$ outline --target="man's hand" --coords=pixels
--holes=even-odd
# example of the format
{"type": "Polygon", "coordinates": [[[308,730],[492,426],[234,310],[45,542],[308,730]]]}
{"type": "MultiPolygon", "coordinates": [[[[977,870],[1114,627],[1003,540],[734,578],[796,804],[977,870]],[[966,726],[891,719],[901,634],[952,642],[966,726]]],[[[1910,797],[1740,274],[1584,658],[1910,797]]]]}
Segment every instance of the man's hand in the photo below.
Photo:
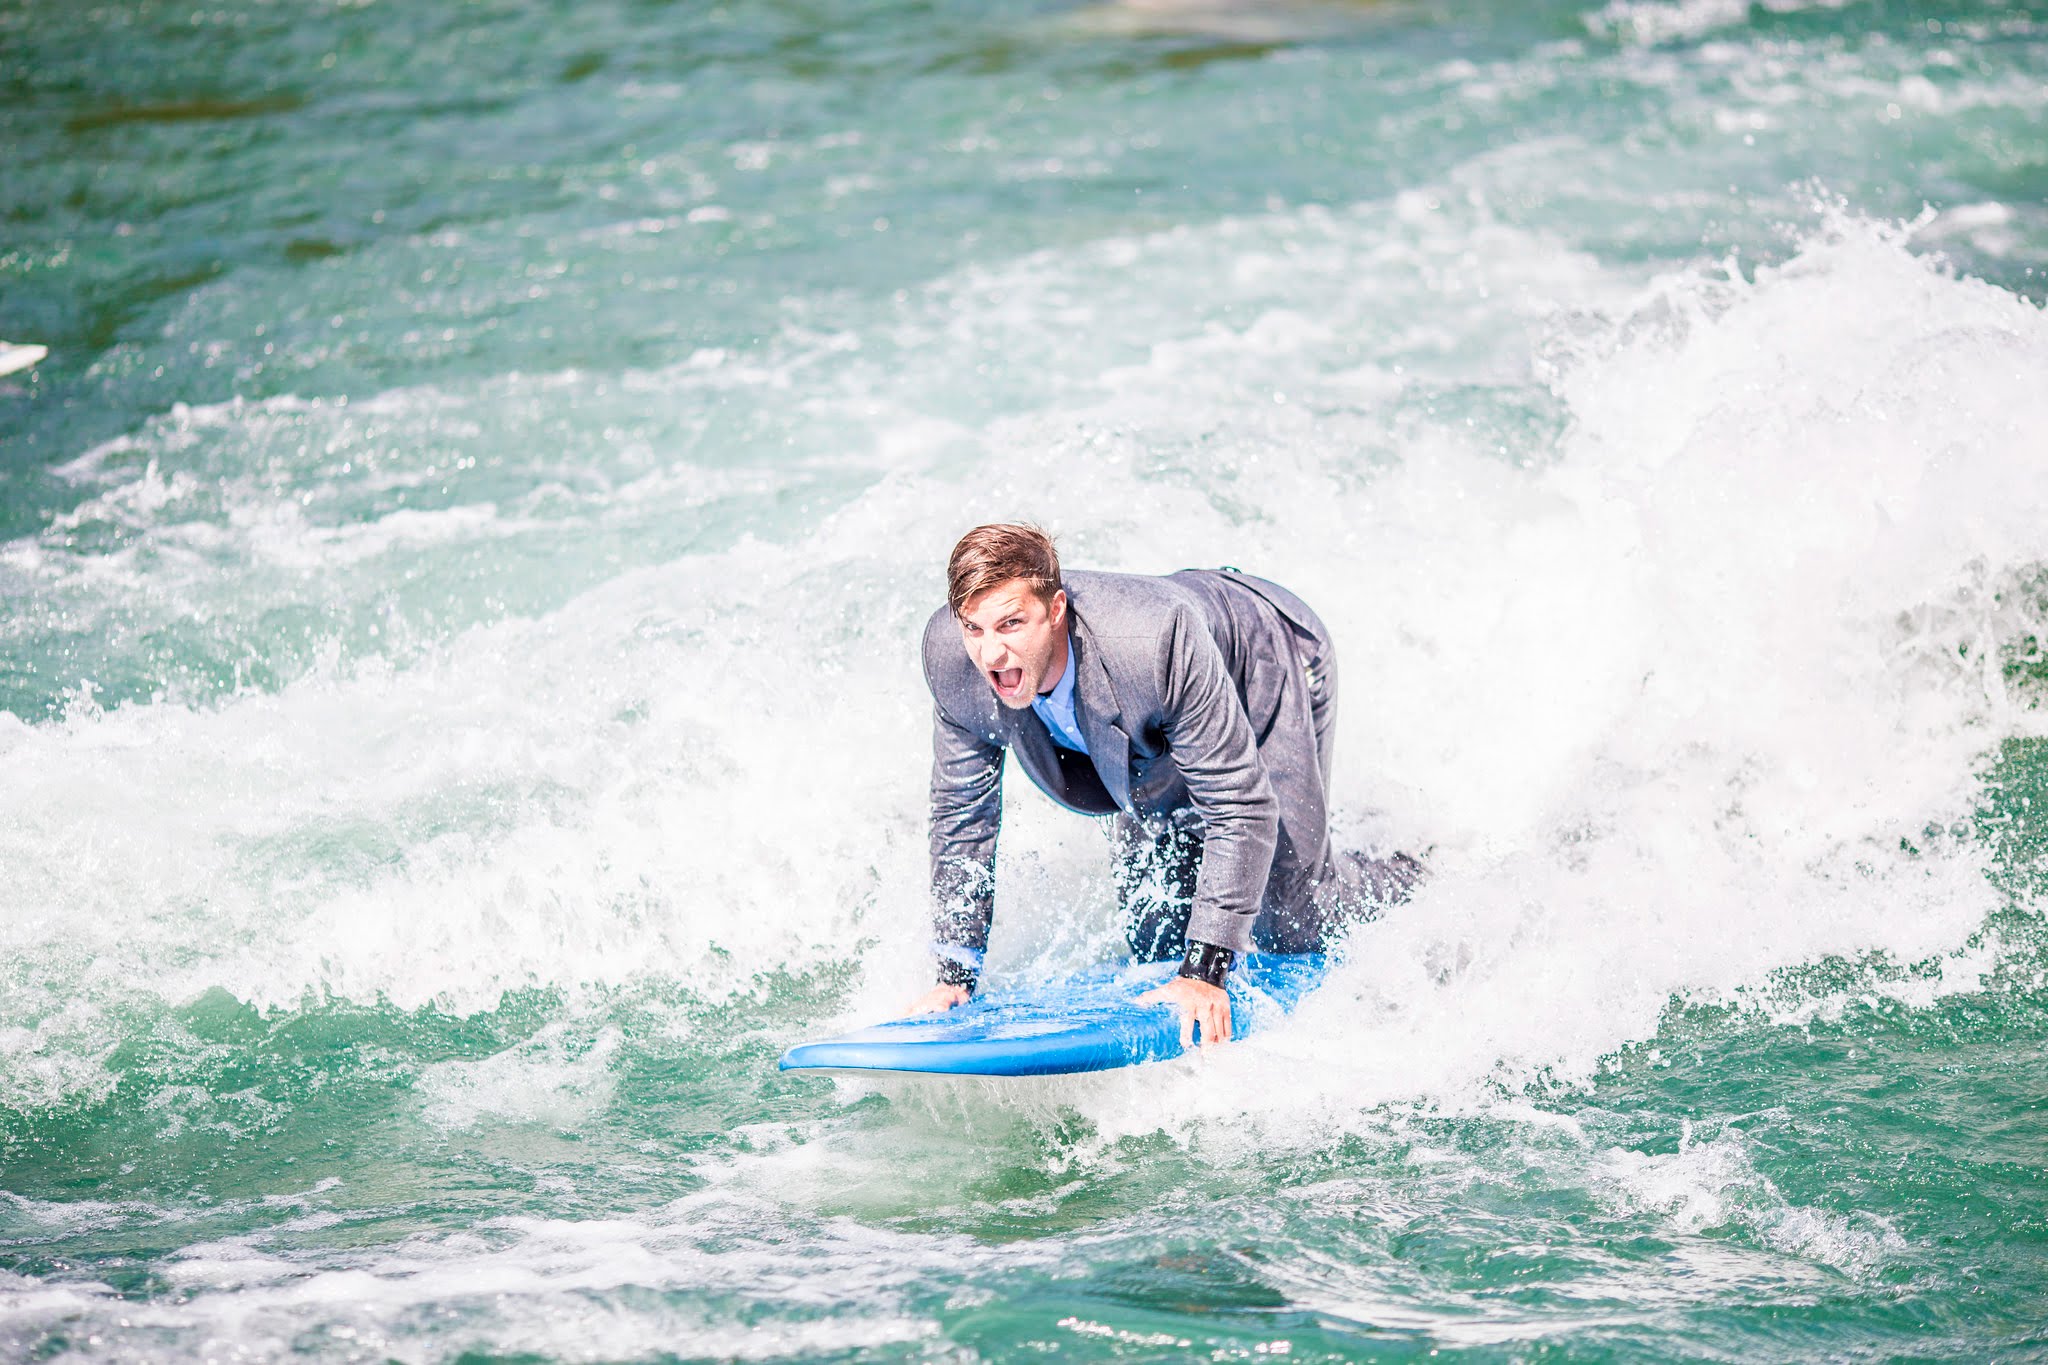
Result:
{"type": "Polygon", "coordinates": [[[1192,1043],[1194,1029],[1199,1027],[1202,1046],[1229,1041],[1231,1037],[1231,1013],[1228,995],[1224,989],[1194,978],[1176,976],[1160,987],[1142,997],[1140,1003],[1172,1003],[1180,1013],[1184,1046],[1192,1043]]]}
{"type": "Polygon", "coordinates": [[[940,1013],[967,1003],[971,997],[971,992],[964,986],[940,983],[915,999],[907,1010],[905,1015],[916,1015],[940,1013]]]}

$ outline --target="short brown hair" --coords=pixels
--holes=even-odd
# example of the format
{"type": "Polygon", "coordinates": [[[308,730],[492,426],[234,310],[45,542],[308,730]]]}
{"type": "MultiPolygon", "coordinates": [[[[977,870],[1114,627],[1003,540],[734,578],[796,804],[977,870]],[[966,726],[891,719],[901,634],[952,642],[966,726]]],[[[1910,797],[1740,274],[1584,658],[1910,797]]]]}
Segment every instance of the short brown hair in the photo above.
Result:
{"type": "Polygon", "coordinates": [[[1039,527],[1024,523],[1000,523],[978,526],[959,538],[948,560],[948,603],[956,616],[962,614],[969,603],[987,591],[1011,580],[1024,579],[1033,593],[1048,604],[1061,587],[1059,561],[1052,538],[1039,527]]]}

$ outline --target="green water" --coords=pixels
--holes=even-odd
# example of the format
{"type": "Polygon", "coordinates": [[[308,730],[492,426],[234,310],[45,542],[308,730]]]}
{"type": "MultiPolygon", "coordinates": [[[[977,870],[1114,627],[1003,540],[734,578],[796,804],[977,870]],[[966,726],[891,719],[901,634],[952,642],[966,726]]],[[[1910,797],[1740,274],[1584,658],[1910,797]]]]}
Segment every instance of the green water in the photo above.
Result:
{"type": "MultiPolygon", "coordinates": [[[[2048,1357],[2048,940],[2039,921],[2048,807],[2048,11],[2036,4],[906,3],[273,0],[62,7],[0,1],[0,336],[52,354],[0,383],[0,1359],[121,1361],[1214,1360],[2024,1360],[2048,1357]],[[999,515],[1042,519],[1075,565],[1146,572],[1232,562],[1295,587],[1332,623],[1345,661],[1338,804],[1345,838],[1431,848],[1435,877],[1412,905],[1354,934],[1328,985],[1286,1026],[1203,1059],[1081,1079],[859,1084],[775,1072],[790,1043],[892,1011],[922,983],[927,700],[914,651],[955,535],[999,515]]],[[[1008,793],[994,975],[1078,968],[1115,948],[1101,835],[1019,786],[1008,793]]]]}

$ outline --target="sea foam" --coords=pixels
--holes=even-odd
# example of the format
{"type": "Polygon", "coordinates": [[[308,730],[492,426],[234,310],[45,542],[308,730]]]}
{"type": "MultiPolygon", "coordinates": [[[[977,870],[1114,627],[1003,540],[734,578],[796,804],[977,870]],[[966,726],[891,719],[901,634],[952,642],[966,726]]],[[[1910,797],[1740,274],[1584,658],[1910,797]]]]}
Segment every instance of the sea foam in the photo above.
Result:
{"type": "MultiPolygon", "coordinates": [[[[2033,612],[2015,576],[2043,557],[2048,468],[2038,459],[2048,327],[2034,306],[1913,255],[1897,230],[1833,221],[1779,266],[1633,278],[1489,221],[1483,207],[1444,194],[1425,204],[1237,220],[970,270],[901,305],[883,346],[801,336],[741,387],[773,392],[781,365],[843,366],[807,399],[842,415],[868,483],[788,531],[620,572],[544,615],[474,626],[410,656],[335,658],[279,690],[194,704],[82,705],[8,737],[8,955],[74,965],[10,997],[14,1104],[89,1092],[129,1010],[151,1013],[215,987],[267,1009],[325,996],[468,1013],[528,987],[577,992],[657,979],[715,999],[870,945],[848,1014],[891,1007],[921,974],[925,707],[914,647],[949,539],[977,518],[1032,514],[1063,534],[1071,563],[1142,572],[1229,561],[1296,587],[1332,622],[1344,664],[1338,796],[1347,838],[1433,848],[1434,878],[1415,903],[1356,935],[1330,989],[1258,1054],[1293,1058],[1303,1101],[1349,1113],[1383,1098],[1466,1095],[1503,1081],[1586,1076],[1604,1053],[1648,1033],[1673,995],[1726,993],[1813,956],[1878,951],[1906,961],[1959,948],[1993,902],[1968,843],[1908,857],[1899,838],[1969,814],[1977,768],[2002,738],[2039,729],[1995,662],[2033,612]],[[1143,350],[1103,342],[1097,368],[1036,375],[998,412],[931,411],[875,368],[1038,346],[1052,319],[1119,309],[1145,303],[1143,350]],[[1202,322],[1160,280],[1221,267],[1239,323],[1202,322]],[[1450,378],[1480,367],[1513,397],[1513,414],[1461,422],[1450,378]],[[1425,331],[1382,308],[1422,270],[1452,292],[1425,331]],[[1349,330],[1394,336],[1368,374],[1349,330]],[[1496,299],[1519,292],[1525,332],[1503,333],[1496,299]]],[[[1100,834],[1026,791],[1011,791],[996,971],[1070,966],[1113,948],[1100,834]]],[[[1163,1080],[1104,1120],[1113,1128],[1187,1112],[1200,1085],[1163,1080]]],[[[362,565],[349,538],[319,534],[294,553],[362,565]]]]}

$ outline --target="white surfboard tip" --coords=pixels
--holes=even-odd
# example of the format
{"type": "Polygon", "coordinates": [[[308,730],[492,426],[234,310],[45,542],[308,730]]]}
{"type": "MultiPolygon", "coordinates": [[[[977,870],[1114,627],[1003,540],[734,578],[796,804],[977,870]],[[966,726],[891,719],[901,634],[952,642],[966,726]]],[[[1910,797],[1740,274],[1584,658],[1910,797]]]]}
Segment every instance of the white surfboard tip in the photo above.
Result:
{"type": "Polygon", "coordinates": [[[0,341],[0,377],[29,368],[42,361],[48,354],[47,346],[30,343],[12,343],[0,341]]]}

